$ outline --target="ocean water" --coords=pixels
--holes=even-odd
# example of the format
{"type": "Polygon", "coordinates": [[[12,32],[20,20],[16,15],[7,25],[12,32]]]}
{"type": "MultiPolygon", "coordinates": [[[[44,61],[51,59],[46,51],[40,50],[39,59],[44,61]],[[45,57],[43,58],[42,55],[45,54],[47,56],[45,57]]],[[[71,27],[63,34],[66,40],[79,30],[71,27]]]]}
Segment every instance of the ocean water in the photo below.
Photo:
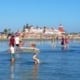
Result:
{"type": "Polygon", "coordinates": [[[40,64],[34,64],[33,60],[32,59],[33,54],[29,53],[21,52],[23,53],[17,54],[16,52],[16,59],[15,63],[11,63],[10,60],[10,54],[8,50],[9,46],[8,48],[8,42],[6,41],[0,41],[0,80],[80,80],[80,42],[78,41],[74,41],[70,42],[69,46],[70,47],[66,49],[62,49],[60,45],[60,42],[57,42],[53,43],[50,41],[25,41],[25,46],[29,46],[29,45],[34,42],[35,44],[36,42],[37,48],[41,49],[40,50],[40,54],[39,52],[38,56],[40,60],[40,64]]]}

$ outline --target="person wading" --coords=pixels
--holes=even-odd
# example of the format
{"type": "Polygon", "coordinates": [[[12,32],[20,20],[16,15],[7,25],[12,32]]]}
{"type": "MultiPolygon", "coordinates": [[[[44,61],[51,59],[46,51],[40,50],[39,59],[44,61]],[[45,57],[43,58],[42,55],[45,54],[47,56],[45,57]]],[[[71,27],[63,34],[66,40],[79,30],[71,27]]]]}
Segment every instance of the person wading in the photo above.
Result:
{"type": "Polygon", "coordinates": [[[15,47],[15,42],[14,35],[11,35],[10,39],[9,37],[9,44],[11,56],[11,62],[13,63],[15,60],[15,50],[14,45],[15,47]]]}

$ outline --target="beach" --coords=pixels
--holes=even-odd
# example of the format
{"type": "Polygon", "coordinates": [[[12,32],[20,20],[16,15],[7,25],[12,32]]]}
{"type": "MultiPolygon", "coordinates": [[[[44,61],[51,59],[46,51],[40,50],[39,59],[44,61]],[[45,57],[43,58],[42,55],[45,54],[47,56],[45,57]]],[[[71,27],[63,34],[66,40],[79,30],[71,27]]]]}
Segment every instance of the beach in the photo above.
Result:
{"type": "Polygon", "coordinates": [[[0,3],[0,80],[80,80],[80,6],[80,0],[1,0],[0,3]]]}

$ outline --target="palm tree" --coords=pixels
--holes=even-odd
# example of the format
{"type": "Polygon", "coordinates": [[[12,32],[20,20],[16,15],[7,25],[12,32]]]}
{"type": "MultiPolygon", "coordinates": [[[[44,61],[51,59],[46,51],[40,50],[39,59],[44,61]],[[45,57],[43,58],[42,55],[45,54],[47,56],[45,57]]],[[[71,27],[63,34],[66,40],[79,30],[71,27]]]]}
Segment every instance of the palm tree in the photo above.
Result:
{"type": "Polygon", "coordinates": [[[8,29],[6,27],[3,31],[4,34],[8,34],[8,29]]]}

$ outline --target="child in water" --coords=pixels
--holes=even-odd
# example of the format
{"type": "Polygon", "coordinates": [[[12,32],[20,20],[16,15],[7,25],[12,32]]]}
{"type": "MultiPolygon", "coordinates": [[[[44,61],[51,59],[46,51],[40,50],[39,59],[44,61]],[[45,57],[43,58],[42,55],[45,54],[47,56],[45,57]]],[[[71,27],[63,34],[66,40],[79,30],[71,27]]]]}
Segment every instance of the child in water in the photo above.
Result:
{"type": "MultiPolygon", "coordinates": [[[[35,63],[36,64],[40,63],[39,59],[37,57],[37,53],[34,53],[33,58],[33,59],[35,63]]],[[[36,44],[32,43],[31,46],[32,48],[36,48],[36,44]]]]}

